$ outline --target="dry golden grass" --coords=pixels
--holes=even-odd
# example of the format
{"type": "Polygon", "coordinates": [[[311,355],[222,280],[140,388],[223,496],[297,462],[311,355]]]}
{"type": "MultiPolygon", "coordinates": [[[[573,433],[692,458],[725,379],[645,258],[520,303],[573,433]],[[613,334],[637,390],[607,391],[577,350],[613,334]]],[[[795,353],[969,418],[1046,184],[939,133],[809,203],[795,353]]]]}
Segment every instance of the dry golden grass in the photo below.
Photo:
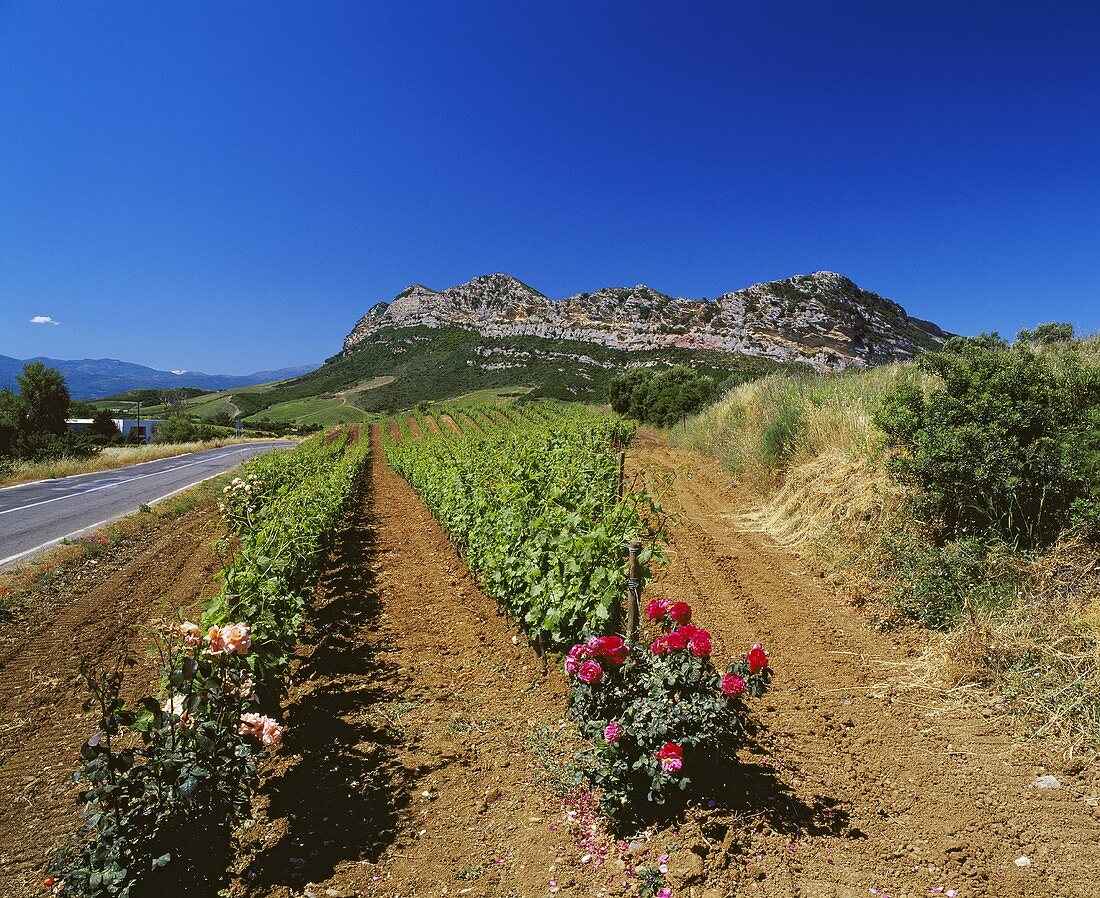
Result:
{"type": "Polygon", "coordinates": [[[95,456],[85,459],[62,459],[50,462],[17,464],[7,476],[0,480],[0,486],[45,479],[52,479],[80,474],[93,473],[207,449],[217,448],[234,443],[248,441],[228,438],[194,443],[108,447],[95,456]]]}
{"type": "Polygon", "coordinates": [[[878,456],[882,437],[873,424],[874,412],[885,393],[901,383],[929,384],[930,379],[911,364],[894,364],[872,369],[825,375],[776,374],[735,387],[720,400],[688,422],[683,429],[671,435],[674,443],[719,457],[748,484],[767,494],[784,479],[786,471],[830,453],[871,460],[878,456]]]}
{"type": "MultiPolygon", "coordinates": [[[[890,617],[887,604],[895,585],[883,555],[885,540],[912,530],[915,525],[907,512],[909,492],[886,469],[882,435],[872,423],[883,394],[900,383],[913,383],[930,390],[936,380],[905,363],[827,376],[776,374],[742,385],[669,436],[673,443],[719,457],[754,499],[754,510],[741,519],[745,527],[765,532],[808,559],[851,596],[879,603],[882,617],[890,617]]],[[[1100,744],[1100,564],[1095,543],[1078,533],[1066,535],[1046,552],[1027,555],[1005,549],[992,551],[983,563],[990,580],[1018,584],[1007,607],[983,609],[980,600],[965,608],[962,623],[950,634],[929,639],[922,682],[932,682],[947,695],[966,696],[979,687],[1005,692],[1025,714],[1036,734],[1057,739],[1069,753],[1100,744]]],[[[1080,358],[1100,363],[1100,336],[1079,343],[1080,358]]]]}

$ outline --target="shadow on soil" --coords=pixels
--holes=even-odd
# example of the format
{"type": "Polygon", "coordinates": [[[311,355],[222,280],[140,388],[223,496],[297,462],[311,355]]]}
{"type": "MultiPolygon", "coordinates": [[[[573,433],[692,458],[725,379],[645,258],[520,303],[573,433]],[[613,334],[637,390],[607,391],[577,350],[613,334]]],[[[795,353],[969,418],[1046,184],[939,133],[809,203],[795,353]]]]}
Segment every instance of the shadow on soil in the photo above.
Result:
{"type": "Polygon", "coordinates": [[[750,724],[746,743],[741,750],[743,755],[752,755],[753,760],[744,761],[734,757],[708,763],[706,771],[695,776],[692,790],[675,798],[662,807],[651,806],[657,813],[647,817],[626,822],[620,835],[629,834],[655,823],[667,823],[681,816],[687,803],[699,803],[705,808],[703,829],[708,838],[720,840],[734,819],[742,826],[748,822],[765,824],[774,831],[787,834],[793,840],[802,836],[845,836],[858,839],[862,834],[850,827],[850,816],[840,800],[833,797],[815,794],[807,799],[797,796],[781,773],[767,759],[767,754],[757,737],[759,732],[750,724]]]}
{"type": "Polygon", "coordinates": [[[302,640],[295,680],[300,686],[286,711],[288,727],[279,769],[266,779],[261,792],[268,798],[267,825],[282,833],[278,841],[261,849],[243,875],[251,886],[296,885],[330,878],[336,865],[344,861],[375,860],[394,836],[398,813],[408,801],[407,771],[397,762],[394,747],[403,735],[380,714],[377,707],[401,692],[401,677],[396,668],[377,656],[379,601],[368,562],[375,550],[375,524],[371,515],[354,513],[371,507],[370,479],[365,477],[351,507],[355,510],[335,541],[331,564],[321,584],[319,601],[302,640]]]}

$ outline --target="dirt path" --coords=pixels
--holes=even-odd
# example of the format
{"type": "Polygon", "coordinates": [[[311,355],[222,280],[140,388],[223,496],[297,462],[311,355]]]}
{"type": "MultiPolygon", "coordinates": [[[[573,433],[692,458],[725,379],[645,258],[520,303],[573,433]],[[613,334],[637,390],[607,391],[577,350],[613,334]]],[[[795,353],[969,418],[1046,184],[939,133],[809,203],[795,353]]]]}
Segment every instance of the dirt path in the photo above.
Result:
{"type": "Polygon", "coordinates": [[[138,663],[127,676],[133,688],[151,685],[157,671],[147,656],[150,629],[156,621],[216,591],[213,542],[224,532],[216,512],[207,506],[182,514],[97,555],[71,565],[46,588],[38,590],[0,629],[0,833],[0,894],[8,898],[43,894],[39,882],[44,864],[78,822],[71,776],[81,741],[92,734],[94,715],[81,710],[86,695],[78,676],[80,658],[86,655],[110,664],[116,653],[128,651],[138,663]]]}
{"type": "Polygon", "coordinates": [[[442,431],[443,426],[449,429],[451,433],[461,436],[463,432],[460,426],[451,415],[444,413],[439,416],[439,418],[442,423],[440,426],[442,431]]]}
{"type": "Polygon", "coordinates": [[[561,804],[544,784],[544,767],[526,748],[533,743],[558,744],[565,698],[561,679],[543,680],[537,661],[525,644],[515,644],[495,605],[478,590],[437,523],[407,484],[387,467],[374,424],[371,470],[339,535],[300,654],[292,691],[284,711],[289,727],[283,750],[264,783],[259,824],[246,830],[247,872],[236,888],[238,893],[270,897],[302,894],[383,895],[441,894],[441,888],[476,896],[545,894],[561,837],[556,828],[561,804]]]}
{"type": "Polygon", "coordinates": [[[629,456],[632,470],[679,471],[669,504],[683,515],[673,529],[672,563],[648,592],[681,597],[695,605],[699,622],[714,632],[717,657],[729,656],[758,640],[769,648],[778,679],[759,711],[773,765],[799,798],[811,804],[823,797],[837,801],[849,820],[843,833],[811,835],[766,826],[752,837],[750,850],[726,875],[740,867],[736,894],[753,894],[753,880],[769,895],[864,897],[875,890],[895,897],[933,895],[932,888],[956,889],[959,896],[1100,896],[1100,771],[1073,760],[1066,768],[1048,754],[1014,741],[1011,725],[989,705],[983,711],[951,701],[953,696],[922,684],[914,674],[914,651],[902,641],[872,632],[861,613],[844,604],[795,558],[762,535],[741,531],[735,523],[736,502],[727,476],[708,460],[669,448],[663,441],[643,432],[629,456]],[[1040,773],[1055,773],[1062,787],[1042,792],[1031,784],[1040,773]]]}

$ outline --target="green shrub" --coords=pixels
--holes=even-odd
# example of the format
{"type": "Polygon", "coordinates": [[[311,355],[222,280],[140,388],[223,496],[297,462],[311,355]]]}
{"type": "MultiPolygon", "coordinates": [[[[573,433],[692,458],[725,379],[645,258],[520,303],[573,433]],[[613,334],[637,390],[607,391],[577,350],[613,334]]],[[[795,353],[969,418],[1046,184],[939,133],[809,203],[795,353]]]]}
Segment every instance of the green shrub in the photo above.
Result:
{"type": "Polygon", "coordinates": [[[892,470],[918,488],[916,511],[940,541],[973,533],[1023,546],[1049,545],[1067,525],[1095,518],[1100,507],[1100,368],[1073,351],[1047,352],[1023,342],[1011,347],[992,334],[976,338],[954,338],[941,352],[920,357],[918,365],[941,380],[926,393],[915,386],[901,386],[887,395],[875,418],[893,451],[892,470]]]}
{"type": "Polygon", "coordinates": [[[761,432],[761,455],[768,464],[776,468],[782,466],[794,452],[797,446],[797,441],[803,427],[804,421],[801,408],[795,403],[781,407],[778,414],[761,432]]]}
{"type": "Polygon", "coordinates": [[[1015,557],[1009,547],[998,543],[991,545],[978,537],[950,540],[939,546],[913,531],[901,530],[885,536],[878,572],[882,580],[891,584],[893,602],[901,614],[931,629],[947,631],[975,614],[1002,610],[1013,601],[1020,586],[1017,564],[1012,563],[1015,557]]]}
{"type": "Polygon", "coordinates": [[[712,377],[702,374],[687,366],[678,365],[665,369],[633,368],[612,379],[608,387],[608,397],[612,408],[616,413],[629,415],[639,421],[663,427],[671,426],[685,417],[698,411],[718,396],[718,384],[712,377]]]}
{"type": "Polygon", "coordinates": [[[162,444],[167,444],[199,442],[216,438],[219,434],[216,428],[195,418],[182,415],[174,415],[155,426],[154,435],[155,442],[162,444]]]}

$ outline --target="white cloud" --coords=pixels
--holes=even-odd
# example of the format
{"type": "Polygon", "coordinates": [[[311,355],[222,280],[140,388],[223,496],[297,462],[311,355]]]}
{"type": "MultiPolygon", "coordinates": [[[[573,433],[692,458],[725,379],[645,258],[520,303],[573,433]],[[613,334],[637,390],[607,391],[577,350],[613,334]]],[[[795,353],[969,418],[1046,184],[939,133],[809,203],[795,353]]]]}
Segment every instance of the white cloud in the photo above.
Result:
{"type": "Polygon", "coordinates": [[[42,324],[59,325],[59,322],[46,315],[38,315],[30,319],[30,323],[40,325],[42,324]]]}

